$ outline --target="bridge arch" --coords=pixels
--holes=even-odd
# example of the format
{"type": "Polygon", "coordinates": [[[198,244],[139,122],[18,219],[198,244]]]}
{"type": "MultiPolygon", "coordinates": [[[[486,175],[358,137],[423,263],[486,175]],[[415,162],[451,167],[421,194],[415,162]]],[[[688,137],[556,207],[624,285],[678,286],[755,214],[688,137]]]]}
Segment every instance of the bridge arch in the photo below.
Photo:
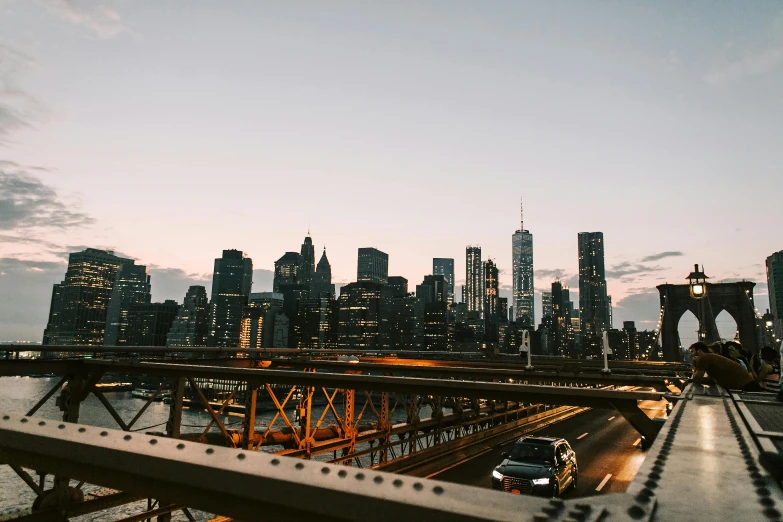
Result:
{"type": "Polygon", "coordinates": [[[720,336],[716,323],[716,316],[725,310],[736,322],[740,341],[745,348],[752,352],[758,351],[756,336],[756,320],[753,301],[753,290],[755,283],[747,281],[729,283],[707,283],[707,296],[699,301],[690,296],[689,284],[677,285],[666,284],[658,286],[660,303],[664,310],[663,321],[661,328],[661,342],[665,361],[680,361],[680,340],[678,330],[681,318],[689,310],[697,319],[706,342],[720,341],[720,336]]]}

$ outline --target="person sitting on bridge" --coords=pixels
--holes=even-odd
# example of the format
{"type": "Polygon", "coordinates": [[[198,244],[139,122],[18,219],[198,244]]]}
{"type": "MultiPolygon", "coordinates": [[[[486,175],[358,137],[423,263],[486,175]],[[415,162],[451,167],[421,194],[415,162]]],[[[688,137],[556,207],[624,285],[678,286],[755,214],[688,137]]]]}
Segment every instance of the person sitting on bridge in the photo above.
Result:
{"type": "Polygon", "coordinates": [[[749,371],[748,363],[748,359],[744,356],[742,348],[740,344],[734,341],[729,341],[722,345],[720,353],[723,356],[738,363],[747,371],[749,371]]]}
{"type": "Polygon", "coordinates": [[[771,346],[764,346],[758,354],[754,354],[750,362],[750,370],[755,380],[762,386],[768,375],[772,374],[774,370],[773,366],[777,359],[775,351],[771,346]]]}
{"type": "Polygon", "coordinates": [[[747,391],[765,391],[744,368],[738,363],[714,353],[709,353],[709,348],[704,342],[697,342],[689,347],[694,361],[694,373],[691,381],[697,384],[709,384],[714,382],[726,389],[731,389],[747,391]],[[705,372],[709,374],[709,378],[705,378],[705,372]]]}

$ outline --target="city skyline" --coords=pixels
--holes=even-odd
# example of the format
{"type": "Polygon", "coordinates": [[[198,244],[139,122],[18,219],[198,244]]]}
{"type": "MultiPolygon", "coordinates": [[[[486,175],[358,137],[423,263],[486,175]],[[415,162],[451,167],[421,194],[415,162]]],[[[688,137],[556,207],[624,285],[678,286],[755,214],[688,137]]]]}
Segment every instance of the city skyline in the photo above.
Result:
{"type": "Polygon", "coordinates": [[[310,222],[317,250],[327,246],[335,284],[354,281],[356,248],[372,244],[390,255],[389,273],[419,283],[435,257],[455,258],[455,296],[460,297],[465,245],[476,244],[498,264],[501,296],[512,297],[508,233],[516,228],[519,196],[525,197],[526,227],[535,232],[536,321],[540,316],[540,295],[556,278],[577,289],[576,234],[599,229],[605,236],[608,293],[613,297],[615,326],[633,319],[641,330],[657,320],[656,284],[682,282],[693,262],[703,263],[713,281],[744,278],[755,282],[758,310],[767,309],[764,260],[782,246],[767,227],[783,219],[779,200],[783,105],[778,94],[783,77],[783,8],[775,5],[665,8],[633,2],[610,8],[598,3],[571,6],[567,18],[556,7],[504,5],[490,11],[459,3],[403,8],[392,6],[300,10],[244,4],[236,13],[214,12],[203,4],[191,3],[184,18],[174,15],[181,10],[152,4],[103,4],[85,8],[71,3],[4,3],[0,29],[0,291],[8,299],[0,307],[1,340],[40,340],[53,284],[62,281],[67,254],[88,247],[109,248],[150,268],[153,301],[181,300],[191,284],[210,287],[210,265],[223,249],[240,249],[255,261],[254,288],[270,291],[274,261],[299,242],[310,222]],[[710,202],[723,202],[722,211],[702,221],[692,217],[710,202]],[[446,204],[432,206],[434,193],[446,204]]]}

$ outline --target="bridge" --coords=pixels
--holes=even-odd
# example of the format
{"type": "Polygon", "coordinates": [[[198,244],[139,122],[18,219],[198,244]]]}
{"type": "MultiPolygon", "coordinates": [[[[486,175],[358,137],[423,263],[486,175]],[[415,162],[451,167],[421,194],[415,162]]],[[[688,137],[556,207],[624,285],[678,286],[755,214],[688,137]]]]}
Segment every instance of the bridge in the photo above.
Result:
{"type": "Polygon", "coordinates": [[[725,519],[727,514],[769,520],[780,520],[781,488],[758,464],[760,452],[783,450],[783,408],[764,394],[744,394],[682,384],[687,367],[680,364],[612,361],[607,373],[594,363],[542,358],[529,370],[517,358],[481,359],[443,354],[425,360],[420,353],[352,353],[359,361],[335,360],[347,354],[339,351],[193,350],[99,347],[85,353],[85,347],[46,347],[50,356],[26,361],[17,356],[30,347],[3,347],[9,348],[0,364],[0,375],[54,374],[60,378],[27,412],[0,412],[0,461],[8,464],[36,496],[33,509],[5,516],[8,520],[62,520],[142,499],[156,499],[135,521],[180,511],[192,519],[191,507],[243,520],[282,515],[295,520],[390,520],[405,516],[438,520],[659,520],[703,518],[725,519]],[[424,478],[459,458],[468,458],[547,425],[582,414],[587,408],[615,409],[651,447],[627,492],[573,499],[537,499],[424,478]],[[123,418],[99,384],[106,376],[123,375],[158,383],[155,391],[130,420],[123,418]],[[133,430],[138,420],[164,390],[170,390],[169,418],[164,431],[133,430]],[[118,429],[80,424],[79,409],[90,394],[95,397],[115,421],[118,429]],[[182,411],[187,403],[206,410],[211,421],[204,431],[183,430],[182,411]],[[662,428],[639,408],[641,401],[673,404],[672,412],[662,428]],[[256,409],[262,401],[273,405],[274,419],[265,426],[256,426],[256,409]],[[35,416],[56,394],[63,421],[35,416]],[[81,482],[111,488],[101,497],[85,498],[80,490],[81,482]],[[220,417],[230,407],[243,419],[241,429],[232,429],[220,417]],[[209,383],[227,385],[220,397],[207,397],[209,383]],[[54,477],[48,490],[46,480],[35,481],[27,470],[54,477]],[[423,407],[431,408],[431,418],[419,417],[423,407]]]}

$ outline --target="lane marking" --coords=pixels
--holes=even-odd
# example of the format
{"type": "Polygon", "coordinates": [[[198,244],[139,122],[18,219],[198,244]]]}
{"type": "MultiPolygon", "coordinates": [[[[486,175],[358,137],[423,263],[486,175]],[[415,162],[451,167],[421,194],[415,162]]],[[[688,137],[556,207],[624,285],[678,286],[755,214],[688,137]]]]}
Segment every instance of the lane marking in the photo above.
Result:
{"type": "Polygon", "coordinates": [[[606,484],[610,479],[612,476],[612,474],[607,474],[595,490],[596,491],[601,491],[601,490],[606,484]]]}
{"type": "Polygon", "coordinates": [[[587,432],[583,434],[578,437],[577,436],[577,440],[579,440],[583,438],[589,434],[587,432]]]}
{"type": "Polygon", "coordinates": [[[633,444],[633,446],[638,446],[640,444],[641,440],[641,438],[638,438],[633,444]]]}
{"type": "Polygon", "coordinates": [[[608,421],[611,421],[617,417],[615,416],[613,416],[609,418],[608,421]]]}

